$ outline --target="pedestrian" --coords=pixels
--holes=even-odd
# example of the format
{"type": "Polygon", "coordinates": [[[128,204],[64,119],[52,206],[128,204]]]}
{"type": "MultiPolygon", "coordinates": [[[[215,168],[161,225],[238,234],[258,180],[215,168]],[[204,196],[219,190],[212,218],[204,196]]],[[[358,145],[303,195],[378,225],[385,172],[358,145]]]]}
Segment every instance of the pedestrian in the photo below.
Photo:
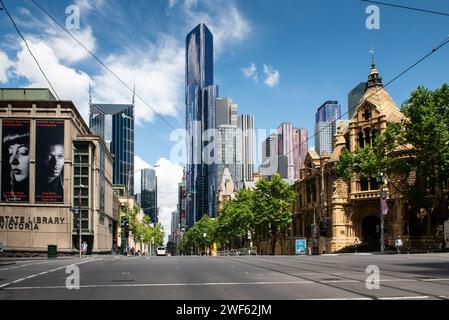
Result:
{"type": "Polygon", "coordinates": [[[358,252],[358,247],[360,243],[359,239],[357,238],[355,238],[354,243],[354,253],[357,254],[358,252]]]}
{"type": "Polygon", "coordinates": [[[397,239],[396,240],[396,244],[395,242],[397,253],[399,254],[401,253],[401,249],[403,245],[403,244],[402,240],[400,236],[399,235],[397,239]]]}
{"type": "Polygon", "coordinates": [[[82,255],[85,257],[87,257],[88,247],[88,245],[86,241],[85,240],[82,244],[82,255]]]}

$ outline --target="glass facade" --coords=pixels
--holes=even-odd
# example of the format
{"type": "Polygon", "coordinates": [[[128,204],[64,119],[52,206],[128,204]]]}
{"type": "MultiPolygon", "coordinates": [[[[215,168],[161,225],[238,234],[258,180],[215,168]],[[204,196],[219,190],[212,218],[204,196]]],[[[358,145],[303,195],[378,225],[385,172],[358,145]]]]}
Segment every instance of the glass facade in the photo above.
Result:
{"type": "Polygon", "coordinates": [[[191,226],[205,214],[215,218],[216,212],[215,198],[216,190],[216,165],[206,163],[203,155],[214,157],[214,148],[209,146],[214,143],[213,137],[207,141],[202,141],[202,134],[208,130],[215,128],[215,102],[218,95],[218,88],[213,85],[213,36],[209,29],[204,24],[200,24],[187,35],[186,41],[186,118],[187,144],[186,185],[188,197],[187,214],[188,226],[191,226]]]}
{"type": "MultiPolygon", "coordinates": [[[[128,186],[128,176],[130,172],[134,172],[134,105],[100,104],[91,104],[90,109],[90,128],[93,134],[101,137],[114,157],[113,183],[116,184],[128,186]]],[[[134,176],[132,173],[129,178],[129,194],[134,194],[134,176]]]]}
{"type": "Polygon", "coordinates": [[[150,217],[152,223],[159,223],[158,219],[157,188],[157,182],[156,171],[152,169],[143,169],[141,177],[141,205],[144,213],[150,217]]]}
{"type": "Polygon", "coordinates": [[[337,128],[333,123],[341,118],[341,105],[336,101],[327,101],[319,108],[316,115],[315,136],[315,150],[320,156],[324,150],[327,150],[328,154],[331,155],[333,151],[333,137],[336,133],[337,128]]]}

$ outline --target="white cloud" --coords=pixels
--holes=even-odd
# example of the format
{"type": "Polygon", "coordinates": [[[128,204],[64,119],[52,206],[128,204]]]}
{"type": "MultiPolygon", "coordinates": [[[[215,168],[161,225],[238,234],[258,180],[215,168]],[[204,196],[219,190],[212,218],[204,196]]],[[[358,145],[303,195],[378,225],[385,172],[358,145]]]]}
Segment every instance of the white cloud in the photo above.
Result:
{"type": "Polygon", "coordinates": [[[0,83],[6,83],[8,80],[8,70],[14,65],[13,63],[4,52],[0,51],[0,83]]]}
{"type": "Polygon", "coordinates": [[[250,78],[256,82],[260,81],[259,80],[259,78],[257,68],[255,64],[253,63],[252,62],[248,68],[243,68],[242,71],[245,76],[245,77],[250,78]]]}
{"type": "MultiPolygon", "coordinates": [[[[88,52],[72,39],[65,33],[58,30],[57,32],[49,29],[46,33],[54,35],[49,38],[49,45],[55,52],[58,58],[69,65],[84,59],[91,56],[88,52]]],[[[80,31],[75,30],[71,30],[71,33],[88,49],[92,52],[94,52],[96,47],[96,40],[93,34],[91,27],[87,26],[80,31]]]]}
{"type": "MultiPolygon", "coordinates": [[[[134,47],[133,51],[119,56],[110,56],[105,63],[131,88],[135,82],[137,94],[143,98],[152,108],[162,115],[167,115],[176,116],[182,99],[184,79],[184,49],[173,38],[166,36],[161,38],[160,42],[156,45],[150,43],[144,50],[138,50],[134,47]]],[[[111,103],[122,103],[126,102],[130,103],[132,94],[126,87],[108,72],[104,71],[103,73],[94,77],[94,100],[111,103]]],[[[140,100],[136,98],[136,109],[135,109],[137,124],[141,124],[141,122],[152,122],[154,117],[154,112],[149,108],[140,100]]]]}
{"type": "Polygon", "coordinates": [[[264,83],[268,86],[272,88],[279,85],[280,81],[280,76],[281,78],[279,71],[272,68],[272,66],[268,66],[264,64],[264,72],[266,77],[264,81],[264,83]]]}
{"type": "Polygon", "coordinates": [[[237,8],[232,2],[214,1],[202,1],[207,8],[207,11],[201,11],[196,9],[199,0],[185,0],[184,11],[189,28],[193,28],[200,23],[205,23],[209,28],[213,34],[214,38],[214,54],[219,55],[223,53],[225,49],[229,49],[229,44],[237,43],[247,38],[250,33],[251,29],[249,22],[245,19],[237,8]]]}
{"type": "MultiPolygon", "coordinates": [[[[40,64],[59,96],[63,100],[72,100],[84,118],[87,119],[88,115],[88,87],[91,80],[89,76],[85,73],[66,66],[61,63],[56,54],[50,47],[40,40],[28,37],[29,41],[27,41],[30,48],[33,53],[37,58],[40,64]]],[[[16,61],[11,71],[17,76],[26,78],[28,81],[28,87],[41,87],[48,88],[49,86],[36,64],[23,43],[21,43],[21,48],[18,52],[16,61]]]]}
{"type": "Polygon", "coordinates": [[[177,3],[178,0],[168,0],[168,4],[169,8],[173,8],[177,3]]]}
{"type": "MultiPolygon", "coordinates": [[[[183,169],[180,165],[176,164],[165,158],[161,158],[156,163],[157,167],[155,168],[158,181],[158,196],[159,218],[159,222],[163,225],[165,232],[167,241],[168,236],[171,232],[171,215],[173,211],[176,211],[178,199],[178,183],[181,182],[183,174],[183,169]]],[[[151,167],[151,165],[138,156],[135,156],[135,169],[138,170],[151,167]]],[[[139,193],[141,186],[141,173],[139,170],[135,175],[135,181],[134,185],[135,189],[135,193],[139,193]]]]}

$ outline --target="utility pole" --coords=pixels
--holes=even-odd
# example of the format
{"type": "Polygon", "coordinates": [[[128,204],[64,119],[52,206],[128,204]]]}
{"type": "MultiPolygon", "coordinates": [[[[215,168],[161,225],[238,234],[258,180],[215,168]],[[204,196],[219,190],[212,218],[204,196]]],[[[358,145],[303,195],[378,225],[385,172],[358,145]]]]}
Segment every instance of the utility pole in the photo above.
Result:
{"type": "Polygon", "coordinates": [[[381,253],[382,254],[386,253],[385,252],[384,230],[384,209],[383,202],[386,201],[387,196],[387,192],[384,188],[385,182],[385,177],[383,173],[379,171],[377,181],[378,181],[380,192],[380,219],[381,223],[380,230],[381,253]]]}

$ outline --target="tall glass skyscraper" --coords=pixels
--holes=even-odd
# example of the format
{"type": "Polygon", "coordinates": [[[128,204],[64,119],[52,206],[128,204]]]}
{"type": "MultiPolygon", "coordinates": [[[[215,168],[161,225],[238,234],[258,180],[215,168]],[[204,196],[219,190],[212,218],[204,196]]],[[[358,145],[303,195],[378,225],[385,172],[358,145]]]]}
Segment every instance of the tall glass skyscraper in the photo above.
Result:
{"type": "Polygon", "coordinates": [[[158,223],[158,215],[157,192],[157,180],[156,171],[153,169],[143,169],[141,177],[141,205],[144,213],[150,217],[152,223],[158,223]]]}
{"type": "Polygon", "coordinates": [[[134,143],[135,139],[134,134],[134,103],[129,105],[123,104],[94,104],[90,103],[90,113],[89,126],[93,134],[101,137],[110,151],[114,156],[113,179],[113,184],[123,185],[128,186],[128,176],[131,171],[129,185],[130,189],[128,191],[132,197],[134,194],[134,143]]]}
{"type": "Polygon", "coordinates": [[[208,158],[214,156],[213,138],[208,136],[208,141],[203,141],[202,136],[209,129],[215,129],[215,104],[219,89],[214,85],[213,76],[213,35],[205,24],[200,24],[189,33],[186,38],[186,121],[187,143],[186,185],[188,197],[187,210],[188,224],[189,228],[205,214],[215,218],[216,212],[216,165],[208,158]]]}
{"type": "Polygon", "coordinates": [[[316,114],[315,137],[315,150],[320,156],[325,149],[329,155],[333,153],[333,138],[336,132],[336,128],[335,122],[341,118],[341,105],[336,101],[327,101],[319,108],[316,114]]]}

